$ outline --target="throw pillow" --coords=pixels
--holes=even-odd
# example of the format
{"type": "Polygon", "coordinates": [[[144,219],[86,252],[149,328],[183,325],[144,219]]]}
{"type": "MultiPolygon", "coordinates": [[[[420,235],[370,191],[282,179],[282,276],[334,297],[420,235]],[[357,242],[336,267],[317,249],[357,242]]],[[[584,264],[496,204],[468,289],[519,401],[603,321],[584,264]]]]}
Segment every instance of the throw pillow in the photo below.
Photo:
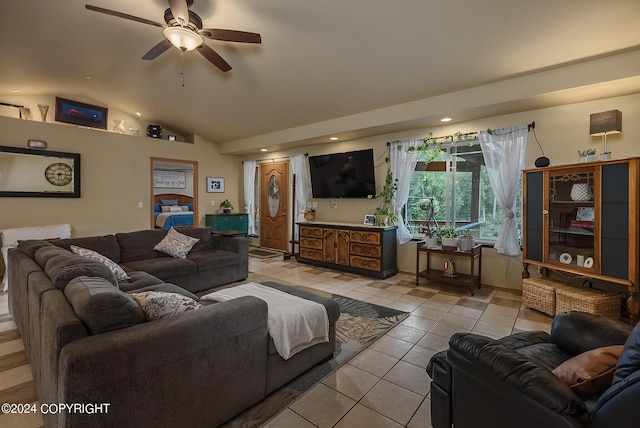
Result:
{"type": "Polygon", "coordinates": [[[137,302],[130,296],[115,287],[103,278],[80,276],[70,281],[64,291],[65,296],[73,308],[76,314],[85,324],[92,334],[96,334],[140,324],[145,322],[145,318],[137,302]]]}
{"type": "Polygon", "coordinates": [[[129,279],[129,277],[125,271],[116,263],[107,257],[103,255],[92,250],[72,245],[71,244],[70,248],[72,252],[80,255],[89,259],[100,262],[107,266],[114,274],[117,280],[120,281],[129,279]]]}
{"type": "Polygon", "coordinates": [[[612,385],[613,376],[618,359],[623,349],[623,345],[616,345],[591,350],[578,355],[564,362],[554,369],[553,373],[566,383],[579,396],[584,399],[602,394],[607,389],[612,385]]]}
{"type": "Polygon", "coordinates": [[[169,206],[172,205],[178,205],[178,200],[168,199],[161,199],[162,206],[163,205],[169,206]]]}
{"type": "Polygon", "coordinates": [[[172,293],[157,291],[148,291],[139,293],[133,293],[129,295],[137,302],[145,316],[146,320],[150,321],[176,315],[188,311],[194,310],[199,308],[203,305],[193,299],[176,293],[172,293]]]}
{"type": "Polygon", "coordinates": [[[188,236],[178,232],[172,227],[167,233],[165,237],[152,249],[160,251],[177,258],[186,258],[186,256],[193,247],[200,239],[188,236]]]}
{"type": "Polygon", "coordinates": [[[169,212],[182,212],[182,208],[178,206],[169,206],[169,212]]]}

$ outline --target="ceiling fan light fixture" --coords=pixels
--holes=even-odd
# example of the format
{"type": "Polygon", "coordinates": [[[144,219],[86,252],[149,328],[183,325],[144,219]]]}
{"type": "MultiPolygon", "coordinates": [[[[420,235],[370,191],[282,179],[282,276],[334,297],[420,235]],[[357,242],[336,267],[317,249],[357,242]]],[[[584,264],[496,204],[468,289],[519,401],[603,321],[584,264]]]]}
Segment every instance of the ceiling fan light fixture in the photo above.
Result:
{"type": "Polygon", "coordinates": [[[179,27],[169,27],[164,29],[164,35],[174,46],[183,51],[190,51],[203,44],[203,40],[201,36],[189,29],[177,26],[179,27]]]}

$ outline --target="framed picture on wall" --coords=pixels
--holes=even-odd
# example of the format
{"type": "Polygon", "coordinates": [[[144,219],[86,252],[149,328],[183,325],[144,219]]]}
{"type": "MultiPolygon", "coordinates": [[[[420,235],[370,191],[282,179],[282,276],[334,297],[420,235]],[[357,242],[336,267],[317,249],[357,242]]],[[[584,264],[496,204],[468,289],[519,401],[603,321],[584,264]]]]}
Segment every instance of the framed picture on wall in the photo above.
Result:
{"type": "Polygon", "coordinates": [[[107,129],[107,108],[56,97],[55,121],[83,126],[103,129],[107,129]]]}
{"type": "Polygon", "coordinates": [[[207,192],[210,193],[223,193],[224,191],[224,178],[221,178],[207,177],[207,192]]]}

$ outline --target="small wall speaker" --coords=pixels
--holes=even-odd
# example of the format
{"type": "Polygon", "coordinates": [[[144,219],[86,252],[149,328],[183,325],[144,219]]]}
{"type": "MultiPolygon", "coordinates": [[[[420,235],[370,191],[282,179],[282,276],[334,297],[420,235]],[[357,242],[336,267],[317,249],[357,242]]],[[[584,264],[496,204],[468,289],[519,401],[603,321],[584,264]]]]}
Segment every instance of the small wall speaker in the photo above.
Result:
{"type": "Polygon", "coordinates": [[[39,140],[28,140],[28,147],[33,148],[42,149],[46,149],[47,147],[47,142],[39,140]]]}

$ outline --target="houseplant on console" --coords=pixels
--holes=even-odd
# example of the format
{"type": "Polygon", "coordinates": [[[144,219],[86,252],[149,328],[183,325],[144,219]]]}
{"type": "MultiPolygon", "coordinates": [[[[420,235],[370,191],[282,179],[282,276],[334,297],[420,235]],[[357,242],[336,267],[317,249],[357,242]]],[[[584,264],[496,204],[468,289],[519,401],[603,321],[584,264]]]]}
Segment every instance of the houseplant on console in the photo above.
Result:
{"type": "Polygon", "coordinates": [[[228,199],[226,199],[220,204],[220,208],[222,209],[222,212],[226,214],[231,213],[231,211],[233,208],[232,204],[231,203],[228,199]]]}
{"type": "Polygon", "coordinates": [[[457,249],[458,237],[458,233],[453,226],[447,225],[443,225],[438,228],[438,236],[440,237],[442,244],[442,248],[449,251],[457,249]]]}
{"type": "Polygon", "coordinates": [[[369,195],[368,199],[380,199],[380,205],[375,210],[376,225],[381,226],[387,226],[391,223],[397,222],[399,218],[395,215],[392,202],[395,197],[397,189],[397,179],[394,178],[390,169],[388,169],[383,188],[380,192],[375,195],[369,195]]]}
{"type": "Polygon", "coordinates": [[[316,220],[316,210],[313,208],[307,208],[304,214],[305,221],[306,220],[312,222],[316,220]]]}

